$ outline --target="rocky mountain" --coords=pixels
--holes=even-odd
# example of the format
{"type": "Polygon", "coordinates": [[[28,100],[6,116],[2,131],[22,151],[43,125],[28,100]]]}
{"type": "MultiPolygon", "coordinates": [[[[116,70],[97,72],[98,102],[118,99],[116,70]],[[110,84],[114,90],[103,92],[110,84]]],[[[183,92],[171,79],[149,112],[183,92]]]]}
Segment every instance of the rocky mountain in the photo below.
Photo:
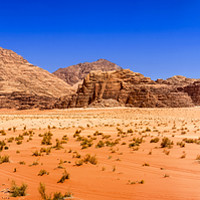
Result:
{"type": "Polygon", "coordinates": [[[183,107],[200,106],[200,79],[191,79],[181,76],[175,76],[166,80],[160,79],[154,81],[140,74],[127,69],[122,69],[118,66],[106,60],[102,59],[92,63],[83,63],[66,68],[57,70],[54,74],[51,74],[45,70],[31,64],[13,51],[0,48],[0,108],[10,108],[23,109],[38,108],[42,109],[55,108],[69,108],[92,107],[114,107],[118,106],[141,107],[183,107]],[[76,91],[71,88],[75,85],[78,86],[76,91]]]}
{"type": "Polygon", "coordinates": [[[97,71],[93,71],[88,74],[85,78],[82,85],[80,85],[76,93],[69,98],[64,97],[58,101],[54,106],[58,108],[67,107],[108,107],[119,106],[142,107],[188,107],[195,106],[200,104],[200,82],[195,82],[195,80],[189,79],[191,80],[181,77],[173,77],[167,80],[159,81],[154,81],[147,77],[145,77],[139,73],[135,73],[130,70],[120,69],[122,70],[111,71],[107,72],[97,71]]]}
{"type": "Polygon", "coordinates": [[[26,60],[21,57],[21,56],[10,50],[0,48],[0,108],[16,108],[21,109],[47,106],[54,102],[55,100],[63,95],[70,95],[73,91],[69,85],[65,82],[54,75],[50,73],[45,70],[31,64],[26,60]]]}
{"type": "Polygon", "coordinates": [[[88,74],[92,71],[100,70],[103,71],[111,71],[121,69],[119,66],[107,60],[103,59],[100,59],[96,61],[91,63],[88,62],[82,63],[75,65],[70,66],[65,68],[61,68],[54,72],[53,74],[55,75],[66,82],[70,85],[72,86],[76,84],[82,83],[82,81],[86,76],[88,74]]]}

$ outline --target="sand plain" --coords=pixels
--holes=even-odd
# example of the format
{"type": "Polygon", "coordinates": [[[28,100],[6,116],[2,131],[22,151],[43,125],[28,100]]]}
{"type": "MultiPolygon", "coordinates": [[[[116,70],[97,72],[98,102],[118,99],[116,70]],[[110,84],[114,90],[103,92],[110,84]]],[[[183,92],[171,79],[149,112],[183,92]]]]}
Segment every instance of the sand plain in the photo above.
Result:
{"type": "Polygon", "coordinates": [[[9,156],[9,162],[0,164],[0,198],[5,199],[25,199],[30,200],[37,199],[41,199],[38,189],[40,183],[46,184],[46,194],[52,194],[56,192],[69,192],[73,194],[71,199],[88,200],[116,200],[120,199],[131,200],[140,200],[144,199],[153,200],[159,200],[200,199],[200,155],[200,110],[199,106],[194,108],[160,109],[127,108],[83,109],[53,110],[29,110],[25,111],[9,110],[0,110],[0,132],[0,141],[4,141],[3,149],[0,153],[2,157],[6,155],[9,156]],[[18,185],[24,183],[28,184],[27,195],[22,197],[10,197],[10,193],[5,192],[11,187],[12,180],[18,185]],[[52,133],[50,146],[41,143],[46,132],[52,133]],[[66,170],[70,177],[62,183],[57,183],[62,176],[65,170],[66,170]],[[94,158],[92,164],[84,162],[87,154],[94,158]],[[45,170],[50,174],[41,176],[37,176],[41,169],[45,170]],[[166,143],[166,147],[162,147],[164,138],[168,138],[166,143]],[[43,150],[48,148],[51,149],[48,155],[43,150]]]}

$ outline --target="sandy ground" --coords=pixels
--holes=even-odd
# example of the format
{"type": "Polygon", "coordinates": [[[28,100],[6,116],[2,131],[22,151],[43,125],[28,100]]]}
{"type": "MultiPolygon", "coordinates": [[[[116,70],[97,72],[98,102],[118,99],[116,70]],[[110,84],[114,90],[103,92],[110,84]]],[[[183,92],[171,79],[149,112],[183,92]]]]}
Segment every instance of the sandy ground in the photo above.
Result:
{"type": "Polygon", "coordinates": [[[140,200],[144,199],[153,200],[177,200],[181,199],[196,200],[200,200],[200,164],[198,156],[200,153],[200,108],[162,109],[147,109],[125,108],[101,109],[80,109],[39,111],[39,110],[18,111],[12,110],[0,110],[0,130],[4,130],[5,134],[0,133],[0,141],[5,141],[5,145],[0,153],[1,157],[9,155],[9,162],[0,164],[0,198],[4,199],[8,198],[13,199],[5,190],[10,188],[13,180],[18,186],[25,182],[28,186],[27,191],[27,195],[23,197],[16,197],[16,199],[25,199],[30,200],[41,199],[38,189],[40,183],[45,184],[47,195],[57,192],[72,192],[73,199],[86,200],[134,200],[140,200]],[[75,165],[82,159],[83,160],[87,153],[95,157],[98,162],[94,164],[88,163],[84,163],[80,166],[75,165]],[[47,145],[41,144],[44,133],[49,131],[52,133],[51,145],[47,145]],[[38,156],[33,156],[34,151],[52,147],[49,155],[42,153],[38,156]],[[164,136],[174,143],[169,147],[161,148],[161,144],[164,136]],[[62,144],[60,149],[56,149],[56,139],[62,140],[64,135],[68,135],[68,140],[62,144]],[[57,183],[62,176],[65,170],[69,173],[70,178],[61,183],[57,183]],[[37,176],[41,169],[45,170],[50,173],[47,175],[37,176]],[[24,134],[21,144],[17,144],[17,137],[24,134]],[[149,142],[155,138],[160,140],[156,143],[149,142]],[[32,136],[25,134],[32,130],[32,136]],[[96,147],[100,140],[103,145],[96,147]],[[74,135],[78,129],[81,134],[74,135]],[[84,141],[87,147],[82,149],[84,141]],[[92,146],[87,146],[89,139],[92,146]],[[192,143],[188,143],[189,139],[193,139],[192,143]],[[184,144],[182,148],[177,142],[184,144]],[[133,142],[138,139],[141,143],[133,142]],[[136,145],[131,148],[131,144],[136,145]],[[37,165],[33,165],[34,161],[37,165]],[[185,137],[188,141],[184,140],[185,137]]]}

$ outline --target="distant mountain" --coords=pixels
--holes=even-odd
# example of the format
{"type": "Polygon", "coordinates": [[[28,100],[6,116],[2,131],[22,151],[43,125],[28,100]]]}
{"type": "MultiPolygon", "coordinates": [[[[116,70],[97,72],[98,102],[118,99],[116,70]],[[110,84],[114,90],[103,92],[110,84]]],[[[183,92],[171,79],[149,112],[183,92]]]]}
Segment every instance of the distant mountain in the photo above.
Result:
{"type": "Polygon", "coordinates": [[[26,60],[22,57],[11,50],[4,49],[0,47],[0,108],[4,107],[9,108],[16,108],[20,109],[27,108],[39,107],[44,105],[48,105],[52,100],[60,97],[63,95],[68,95],[73,91],[69,85],[65,82],[54,75],[45,70],[31,64],[26,60]]]}
{"type": "Polygon", "coordinates": [[[76,84],[81,82],[86,76],[88,74],[92,71],[98,71],[96,70],[107,71],[111,71],[121,69],[121,67],[120,67],[114,63],[111,62],[105,59],[100,59],[98,60],[90,63],[90,62],[81,63],[79,64],[70,66],[65,68],[61,68],[54,72],[53,74],[55,75],[66,82],[70,85],[72,86],[76,84]]]}

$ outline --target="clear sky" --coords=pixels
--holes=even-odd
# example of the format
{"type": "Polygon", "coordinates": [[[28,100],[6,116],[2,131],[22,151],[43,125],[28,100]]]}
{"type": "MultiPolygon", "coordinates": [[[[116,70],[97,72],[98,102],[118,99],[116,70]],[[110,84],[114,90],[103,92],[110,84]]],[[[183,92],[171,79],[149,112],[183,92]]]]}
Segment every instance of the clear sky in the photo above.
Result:
{"type": "Polygon", "coordinates": [[[174,75],[182,75],[193,78],[200,78],[200,0],[114,0],[100,0],[57,0],[53,1],[49,0],[10,0],[10,1],[0,1],[0,46],[4,48],[11,49],[21,55],[31,63],[52,72],[61,67],[65,67],[82,62],[89,62],[94,61],[100,58],[104,58],[116,63],[124,68],[129,68],[135,72],[139,72],[154,79],[161,78],[167,78],[174,75]]]}

